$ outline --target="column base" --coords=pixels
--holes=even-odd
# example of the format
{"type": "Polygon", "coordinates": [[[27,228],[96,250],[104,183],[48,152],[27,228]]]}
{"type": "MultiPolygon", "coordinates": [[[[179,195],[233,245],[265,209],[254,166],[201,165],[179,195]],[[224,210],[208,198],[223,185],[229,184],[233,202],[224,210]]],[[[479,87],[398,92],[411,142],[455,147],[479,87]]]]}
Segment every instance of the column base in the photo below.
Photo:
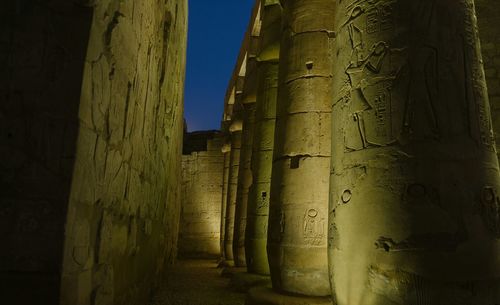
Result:
{"type": "Polygon", "coordinates": [[[246,271],[246,267],[235,267],[234,264],[227,267],[224,267],[221,272],[221,275],[222,277],[231,278],[237,273],[245,273],[246,271]]]}
{"type": "Polygon", "coordinates": [[[244,272],[245,273],[236,273],[233,275],[229,284],[229,288],[235,291],[245,293],[250,289],[254,287],[260,286],[267,287],[271,287],[271,280],[270,276],[266,276],[244,272]]]}
{"type": "Polygon", "coordinates": [[[246,297],[245,305],[332,305],[331,297],[311,297],[295,295],[288,295],[275,292],[272,288],[266,287],[256,287],[249,290],[246,297]]]}

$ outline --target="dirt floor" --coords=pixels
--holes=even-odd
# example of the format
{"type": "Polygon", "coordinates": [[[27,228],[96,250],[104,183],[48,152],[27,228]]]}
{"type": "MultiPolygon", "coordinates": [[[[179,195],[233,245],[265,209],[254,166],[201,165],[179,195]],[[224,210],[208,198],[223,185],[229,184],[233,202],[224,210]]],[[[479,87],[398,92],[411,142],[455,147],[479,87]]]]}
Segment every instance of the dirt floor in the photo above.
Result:
{"type": "Polygon", "coordinates": [[[173,267],[169,271],[162,288],[154,299],[152,305],[244,305],[245,294],[237,293],[228,289],[229,279],[221,276],[221,269],[216,268],[217,264],[215,261],[207,260],[181,260],[173,267]]]}

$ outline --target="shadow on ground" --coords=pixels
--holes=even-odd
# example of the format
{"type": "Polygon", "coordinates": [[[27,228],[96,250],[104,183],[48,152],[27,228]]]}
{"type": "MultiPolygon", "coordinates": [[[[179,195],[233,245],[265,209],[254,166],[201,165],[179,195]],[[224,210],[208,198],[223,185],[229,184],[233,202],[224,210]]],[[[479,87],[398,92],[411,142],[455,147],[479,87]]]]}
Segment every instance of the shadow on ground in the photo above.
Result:
{"type": "Polygon", "coordinates": [[[221,270],[216,268],[218,264],[214,261],[208,260],[181,260],[176,266],[172,267],[166,276],[162,287],[154,299],[152,305],[243,305],[245,296],[243,293],[239,293],[232,291],[228,288],[229,283],[229,279],[225,278],[220,275],[221,270]]]}

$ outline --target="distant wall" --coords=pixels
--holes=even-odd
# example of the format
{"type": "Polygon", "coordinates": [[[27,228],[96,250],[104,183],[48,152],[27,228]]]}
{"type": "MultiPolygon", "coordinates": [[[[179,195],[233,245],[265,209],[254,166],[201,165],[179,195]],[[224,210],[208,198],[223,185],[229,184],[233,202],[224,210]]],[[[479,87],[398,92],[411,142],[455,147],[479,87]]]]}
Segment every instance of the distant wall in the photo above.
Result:
{"type": "Polygon", "coordinates": [[[500,3],[496,0],[475,0],[478,22],[483,58],[492,114],[492,120],[496,138],[497,148],[497,155],[500,151],[500,18],[500,3]]]}
{"type": "Polygon", "coordinates": [[[183,116],[183,96],[187,27],[187,0],[59,0],[45,1],[21,0],[0,2],[0,239],[2,243],[0,254],[0,295],[2,304],[50,304],[79,305],[146,304],[166,265],[175,260],[180,212],[180,188],[183,116]]]}
{"type": "Polygon", "coordinates": [[[189,155],[193,152],[203,151],[207,151],[209,145],[208,141],[219,135],[219,131],[215,130],[210,130],[208,131],[198,131],[186,133],[184,134],[183,149],[183,155],[189,155]]]}
{"type": "MultiPolygon", "coordinates": [[[[223,155],[221,151],[223,143],[223,137],[217,136],[207,140],[206,151],[196,151],[182,157],[182,208],[179,239],[179,257],[216,257],[220,256],[220,233],[223,169],[223,155]]],[[[187,141],[184,146],[193,146],[187,141]]],[[[196,137],[198,143],[200,137],[196,137]]]]}

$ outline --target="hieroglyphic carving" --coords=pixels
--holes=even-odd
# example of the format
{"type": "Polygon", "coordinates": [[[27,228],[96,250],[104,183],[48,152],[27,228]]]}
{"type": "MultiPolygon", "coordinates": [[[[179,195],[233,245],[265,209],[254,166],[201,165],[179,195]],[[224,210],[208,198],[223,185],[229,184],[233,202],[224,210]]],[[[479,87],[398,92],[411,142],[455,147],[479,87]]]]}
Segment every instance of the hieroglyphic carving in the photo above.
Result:
{"type": "Polygon", "coordinates": [[[500,201],[497,196],[498,176],[493,152],[488,152],[491,131],[483,76],[471,0],[446,1],[434,0],[345,0],[338,8],[335,31],[337,35],[333,53],[335,57],[333,79],[336,98],[333,105],[332,159],[330,192],[329,253],[331,276],[335,285],[334,290],[339,304],[385,304],[389,299],[401,303],[411,303],[415,294],[428,295],[436,292],[435,304],[450,302],[449,296],[462,296],[462,288],[452,287],[446,298],[440,291],[444,274],[458,272],[462,286],[466,286],[468,280],[475,281],[477,299],[468,303],[477,303],[491,296],[488,286],[499,276],[495,273],[489,273],[490,263],[496,261],[497,253],[488,250],[497,246],[500,229],[500,201]],[[388,270],[401,270],[403,264],[433,280],[428,286],[405,290],[400,278],[385,276],[376,286],[367,282],[367,271],[374,266],[387,266],[388,270]],[[459,260],[473,260],[475,256],[482,270],[462,270],[459,260]],[[381,27],[381,10],[387,5],[393,8],[386,10],[393,26],[381,27]],[[471,232],[470,217],[480,217],[480,231],[471,232]],[[354,169],[361,164],[366,167],[365,176],[358,180],[354,169]],[[477,237],[482,240],[470,253],[462,244],[475,242],[477,237]],[[376,256],[369,250],[375,245],[383,254],[376,256]],[[376,231],[381,232],[379,239],[365,239],[376,231]],[[458,261],[442,259],[449,251],[458,261]],[[394,294],[387,282],[394,280],[394,294]],[[390,299],[401,291],[401,297],[390,299]]]}
{"type": "Polygon", "coordinates": [[[438,67],[437,58],[437,52],[434,48],[425,46],[418,49],[410,60],[420,64],[412,65],[408,87],[408,97],[406,100],[404,118],[404,132],[413,134],[417,137],[439,138],[439,127],[435,104],[438,98],[437,72],[438,67]]]}
{"type": "Polygon", "coordinates": [[[349,203],[352,198],[352,194],[351,190],[345,190],[342,195],[341,198],[342,203],[346,204],[349,203]]]}
{"type": "Polygon", "coordinates": [[[434,1],[429,1],[409,4],[416,13],[412,18],[426,20],[413,29],[416,40],[409,37],[405,38],[412,47],[411,53],[406,46],[399,46],[400,41],[391,44],[382,37],[389,37],[395,30],[395,17],[392,8],[395,0],[365,1],[356,1],[351,5],[339,35],[344,35],[351,46],[350,64],[344,69],[347,76],[346,81],[338,91],[340,96],[339,101],[349,101],[346,106],[351,114],[344,127],[345,150],[352,151],[395,144],[404,137],[439,140],[446,133],[464,133],[468,125],[472,137],[484,145],[491,146],[493,139],[491,123],[489,119],[489,110],[484,102],[486,98],[483,70],[480,65],[474,64],[480,56],[477,43],[477,34],[472,4],[467,0],[467,5],[465,22],[464,45],[451,44],[438,52],[438,45],[443,44],[438,40],[449,39],[454,33],[440,37],[436,35],[428,35],[436,17],[437,9],[434,1]],[[459,86],[465,83],[467,93],[455,92],[453,97],[440,96],[440,86],[459,86]],[[458,74],[448,72],[465,65],[466,72],[461,81],[456,78],[458,74]],[[458,111],[449,111],[451,100],[464,100],[455,104],[465,107],[458,111]],[[439,85],[438,80],[444,73],[449,73],[449,83],[439,85]],[[475,114],[470,118],[465,114],[473,108],[475,114]],[[405,102],[394,104],[394,97],[405,102]],[[460,56],[457,51],[463,48],[464,55],[460,56]],[[407,85],[394,88],[394,83],[407,85]]]}
{"type": "Polygon", "coordinates": [[[367,23],[366,30],[367,28],[367,33],[372,34],[377,32],[390,30],[393,28],[394,20],[393,21],[392,7],[386,4],[385,5],[381,5],[377,7],[372,7],[367,13],[367,23]]]}
{"type": "Polygon", "coordinates": [[[308,209],[304,215],[303,224],[303,236],[306,244],[311,245],[320,245],[324,243],[324,239],[326,235],[325,229],[326,223],[325,217],[319,213],[319,211],[315,209],[308,209]]]}
{"type": "Polygon", "coordinates": [[[349,125],[350,130],[357,130],[359,134],[359,138],[346,137],[346,148],[352,150],[357,150],[366,148],[370,146],[384,146],[392,144],[396,141],[396,136],[393,131],[391,92],[392,82],[396,76],[384,77],[380,77],[380,72],[390,68],[391,61],[385,61],[386,57],[393,55],[395,58],[397,55],[390,54],[398,52],[389,50],[385,43],[381,41],[373,45],[369,51],[367,57],[361,58],[362,50],[358,50],[355,55],[357,62],[352,61],[346,72],[349,77],[349,83],[351,87],[351,104],[352,120],[349,125]],[[374,128],[366,128],[366,125],[374,128]]]}
{"type": "Polygon", "coordinates": [[[257,201],[257,210],[268,209],[269,205],[269,197],[267,193],[268,192],[262,191],[264,192],[261,192],[260,200],[257,201]]]}
{"type": "Polygon", "coordinates": [[[486,83],[483,66],[475,63],[482,62],[482,58],[479,45],[478,28],[475,13],[473,0],[461,0],[463,4],[466,8],[464,21],[465,25],[464,44],[465,76],[466,74],[465,85],[468,90],[468,97],[470,106],[473,109],[476,116],[471,118],[470,127],[471,136],[484,145],[493,148],[494,138],[491,119],[490,118],[490,110],[487,106],[488,95],[486,89],[486,83]]]}
{"type": "Polygon", "coordinates": [[[351,88],[344,88],[341,92],[351,91],[349,95],[344,97],[351,101],[350,105],[351,119],[346,125],[345,145],[347,150],[358,150],[367,148],[371,146],[383,146],[393,144],[396,140],[393,130],[390,84],[395,77],[381,77],[380,74],[391,68],[393,62],[392,53],[396,53],[400,50],[391,50],[384,41],[371,41],[369,35],[375,33],[392,30],[394,21],[391,10],[389,5],[374,6],[366,3],[355,2],[357,5],[352,7],[348,19],[344,24],[352,48],[351,61],[345,72],[348,76],[348,80],[344,85],[351,88]],[[357,134],[360,137],[346,136],[357,134]],[[366,125],[371,126],[376,128],[366,128],[366,125]]]}
{"type": "Polygon", "coordinates": [[[500,198],[497,191],[494,187],[489,186],[485,186],[482,191],[481,198],[481,202],[480,209],[483,220],[486,226],[497,238],[500,237],[500,198]]]}

